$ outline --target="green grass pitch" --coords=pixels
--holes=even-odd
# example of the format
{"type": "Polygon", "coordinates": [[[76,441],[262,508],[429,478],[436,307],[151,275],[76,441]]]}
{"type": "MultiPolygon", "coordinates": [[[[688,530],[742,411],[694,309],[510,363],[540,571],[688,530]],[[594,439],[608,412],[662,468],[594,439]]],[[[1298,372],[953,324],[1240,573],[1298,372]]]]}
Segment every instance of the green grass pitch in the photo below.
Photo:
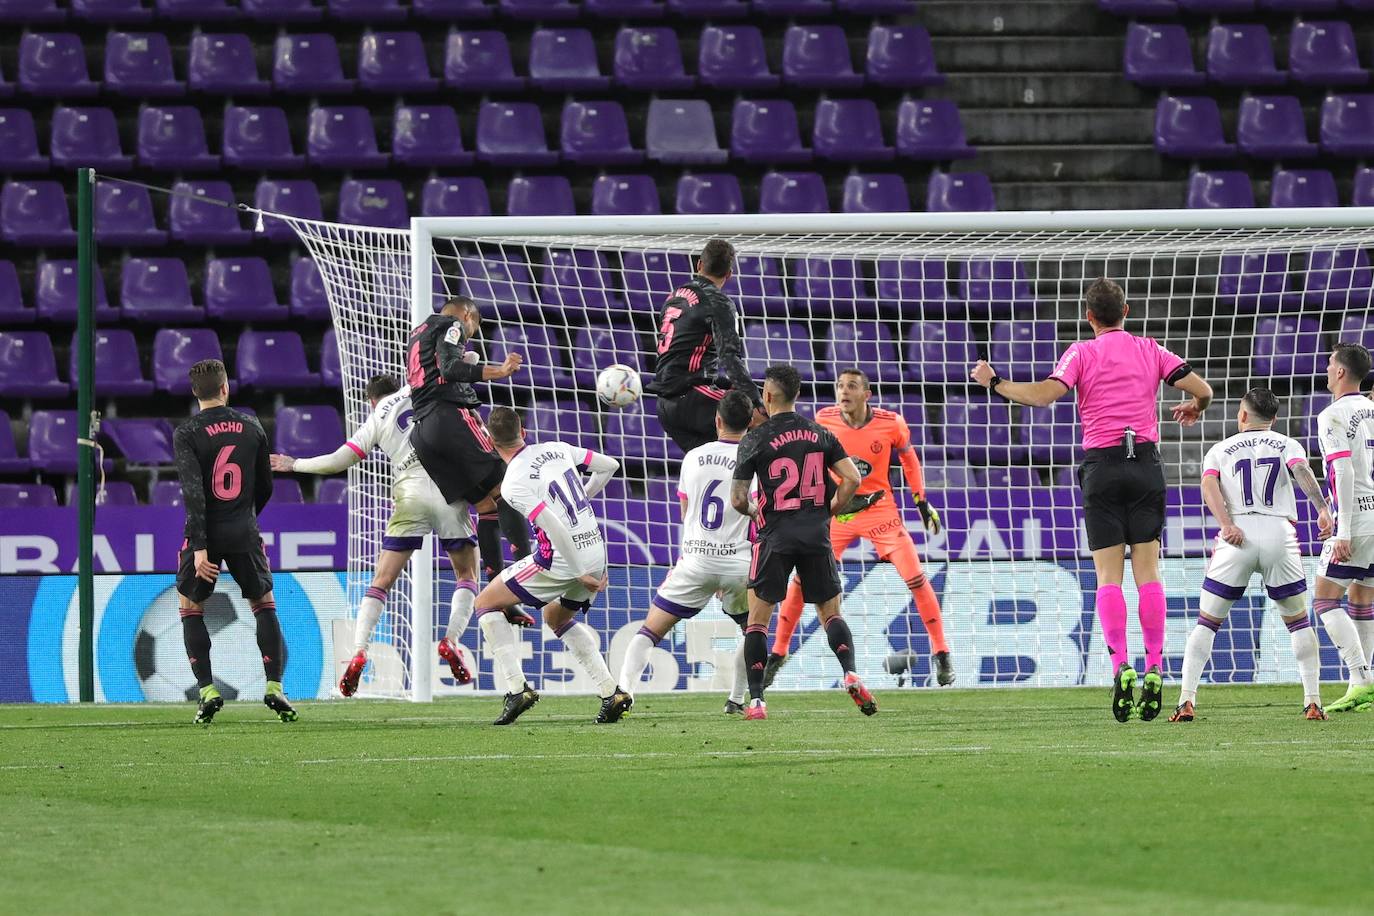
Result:
{"type": "Polygon", "coordinates": [[[230,703],[208,730],[191,725],[191,706],[0,707],[0,910],[17,913],[471,914],[1070,912],[1194,913],[1367,912],[1370,872],[1366,853],[1374,715],[1350,713],[1321,724],[1300,719],[1298,687],[1203,687],[1199,721],[1186,725],[1111,721],[1105,690],[880,691],[881,714],[865,720],[844,693],[775,694],[766,723],[724,717],[717,695],[644,696],[622,725],[595,726],[593,698],[546,698],[510,730],[490,727],[500,700],[470,697],[424,705],[347,701],[302,703],[299,723],[280,724],[257,702],[230,703]]]}

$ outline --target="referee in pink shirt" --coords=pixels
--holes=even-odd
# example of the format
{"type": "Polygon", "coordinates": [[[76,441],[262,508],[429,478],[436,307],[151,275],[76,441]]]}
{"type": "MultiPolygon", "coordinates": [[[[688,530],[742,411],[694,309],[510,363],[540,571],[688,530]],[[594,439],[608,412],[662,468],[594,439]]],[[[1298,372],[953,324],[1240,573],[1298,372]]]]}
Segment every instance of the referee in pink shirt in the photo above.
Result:
{"type": "Polygon", "coordinates": [[[972,379],[1011,402],[1034,407],[1047,406],[1076,388],[1083,433],[1084,461],[1077,472],[1083,495],[1086,532],[1097,575],[1096,607],[1114,672],[1112,710],[1117,721],[1126,722],[1137,707],[1141,720],[1152,720],[1162,709],[1162,656],[1167,605],[1159,573],[1160,538],[1165,520],[1166,483],[1158,446],[1157,396],[1162,381],[1192,396],[1172,408],[1173,418],[1185,427],[1195,424],[1212,399],[1212,389],[1183,359],[1150,339],[1129,334],[1122,326],[1129,311],[1121,286],[1103,277],[1092,283],[1085,294],[1086,316],[1095,337],[1070,344],[1047,379],[1036,382],[1014,382],[1000,378],[988,363],[980,360],[972,369],[972,379]],[[1130,664],[1126,636],[1127,609],[1122,590],[1126,545],[1130,545],[1133,576],[1138,592],[1138,613],[1145,644],[1145,672],[1138,708],[1133,694],[1137,676],[1130,664]]]}

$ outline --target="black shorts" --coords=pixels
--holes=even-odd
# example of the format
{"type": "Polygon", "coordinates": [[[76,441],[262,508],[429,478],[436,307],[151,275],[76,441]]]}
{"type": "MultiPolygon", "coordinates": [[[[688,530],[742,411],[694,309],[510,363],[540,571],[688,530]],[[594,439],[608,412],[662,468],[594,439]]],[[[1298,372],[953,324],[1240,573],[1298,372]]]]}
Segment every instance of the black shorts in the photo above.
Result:
{"type": "Polygon", "coordinates": [[[1086,459],[1077,472],[1082,491],[1088,547],[1094,550],[1126,544],[1146,543],[1160,539],[1164,525],[1166,504],[1166,483],[1161,459],[1154,443],[1136,443],[1137,458],[1126,459],[1123,447],[1088,450],[1086,459]]]}
{"type": "Polygon", "coordinates": [[[715,418],[719,404],[726,391],[712,386],[697,386],[676,397],[671,398],[659,397],[657,405],[657,414],[664,431],[686,453],[692,449],[716,440],[715,418]]]}
{"type": "Polygon", "coordinates": [[[771,603],[781,602],[786,596],[794,570],[801,583],[803,598],[807,603],[819,604],[838,596],[843,589],[834,552],[828,549],[823,553],[800,553],[782,552],[771,549],[766,541],[760,541],[755,544],[748,586],[758,598],[771,603]]]}
{"type": "Polygon", "coordinates": [[[462,500],[472,504],[479,502],[502,483],[506,466],[492,445],[484,423],[476,410],[446,403],[438,406],[412,429],[411,442],[426,472],[439,488],[445,500],[450,503],[462,500]]]}
{"type": "MultiPolygon", "coordinates": [[[[213,563],[223,563],[239,587],[244,598],[253,602],[272,591],[273,579],[263,544],[260,540],[257,550],[219,552],[213,543],[207,546],[208,559],[213,563]]],[[[178,593],[197,604],[203,604],[215,590],[215,584],[196,577],[194,552],[184,546],[180,554],[176,583],[178,593]]]]}

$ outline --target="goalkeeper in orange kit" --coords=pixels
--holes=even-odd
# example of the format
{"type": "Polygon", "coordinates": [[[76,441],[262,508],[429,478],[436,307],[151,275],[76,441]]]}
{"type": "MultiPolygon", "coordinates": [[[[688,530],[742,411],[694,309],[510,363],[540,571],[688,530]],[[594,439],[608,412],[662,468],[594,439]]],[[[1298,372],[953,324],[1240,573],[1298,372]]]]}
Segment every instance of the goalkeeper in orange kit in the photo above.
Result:
{"type": "MultiPolygon", "coordinates": [[[[836,436],[863,476],[852,506],[859,511],[835,516],[830,527],[831,542],[837,560],[857,538],[872,542],[880,559],[892,563],[910,589],[933,649],[937,681],[942,686],[953,683],[955,676],[945,637],[938,598],[923,572],[915,544],[900,515],[888,473],[894,454],[900,462],[928,533],[939,533],[941,525],[939,515],[927,502],[920,464],[911,442],[907,422],[899,413],[870,406],[871,388],[867,375],[856,367],[841,371],[835,383],[836,405],[820,409],[815,421],[836,436]]],[[[800,583],[794,578],[780,610],[772,652],[767,663],[766,681],[769,685],[788,657],[791,639],[804,607],[800,583]]]]}

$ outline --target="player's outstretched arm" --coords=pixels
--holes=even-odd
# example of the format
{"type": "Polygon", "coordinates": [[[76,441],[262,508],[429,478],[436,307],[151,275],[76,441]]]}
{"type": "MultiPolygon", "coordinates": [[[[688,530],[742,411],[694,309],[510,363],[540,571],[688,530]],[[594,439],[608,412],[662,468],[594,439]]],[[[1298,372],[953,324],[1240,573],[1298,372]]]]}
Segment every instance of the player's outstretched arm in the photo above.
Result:
{"type": "Polygon", "coordinates": [[[605,487],[620,468],[620,463],[615,459],[603,454],[592,452],[588,451],[589,460],[587,466],[590,473],[584,485],[585,494],[589,498],[599,494],[605,487]]]}
{"type": "Polygon", "coordinates": [[[306,473],[322,475],[336,474],[344,471],[363,460],[361,456],[350,446],[346,444],[330,454],[304,458],[295,458],[282,454],[271,454],[269,458],[272,472],[280,473],[306,473]]]}
{"type": "Polygon", "coordinates": [[[1205,473],[1202,479],[1201,486],[1204,502],[1220,526],[1220,535],[1223,540],[1235,546],[1240,546],[1244,541],[1244,535],[1240,528],[1234,525],[1234,521],[1225,503],[1217,474],[1213,473],[1205,473]]]}
{"type": "Polygon", "coordinates": [[[1333,521],[1327,501],[1315,476],[1306,461],[1290,465],[1293,477],[1318,513],[1318,521],[1319,537],[1323,540],[1330,538],[1333,532],[1333,521]]]}
{"type": "Polygon", "coordinates": [[[1184,427],[1193,426],[1213,400],[1213,392],[1211,386],[1193,371],[1170,384],[1193,397],[1172,407],[1172,417],[1184,427]]]}
{"type": "Polygon", "coordinates": [[[1048,406],[1068,393],[1069,387],[1058,379],[1050,378],[1037,382],[1015,382],[1001,379],[986,360],[979,360],[972,369],[970,375],[972,380],[1006,399],[1025,406],[1040,407],[1048,406]]]}

